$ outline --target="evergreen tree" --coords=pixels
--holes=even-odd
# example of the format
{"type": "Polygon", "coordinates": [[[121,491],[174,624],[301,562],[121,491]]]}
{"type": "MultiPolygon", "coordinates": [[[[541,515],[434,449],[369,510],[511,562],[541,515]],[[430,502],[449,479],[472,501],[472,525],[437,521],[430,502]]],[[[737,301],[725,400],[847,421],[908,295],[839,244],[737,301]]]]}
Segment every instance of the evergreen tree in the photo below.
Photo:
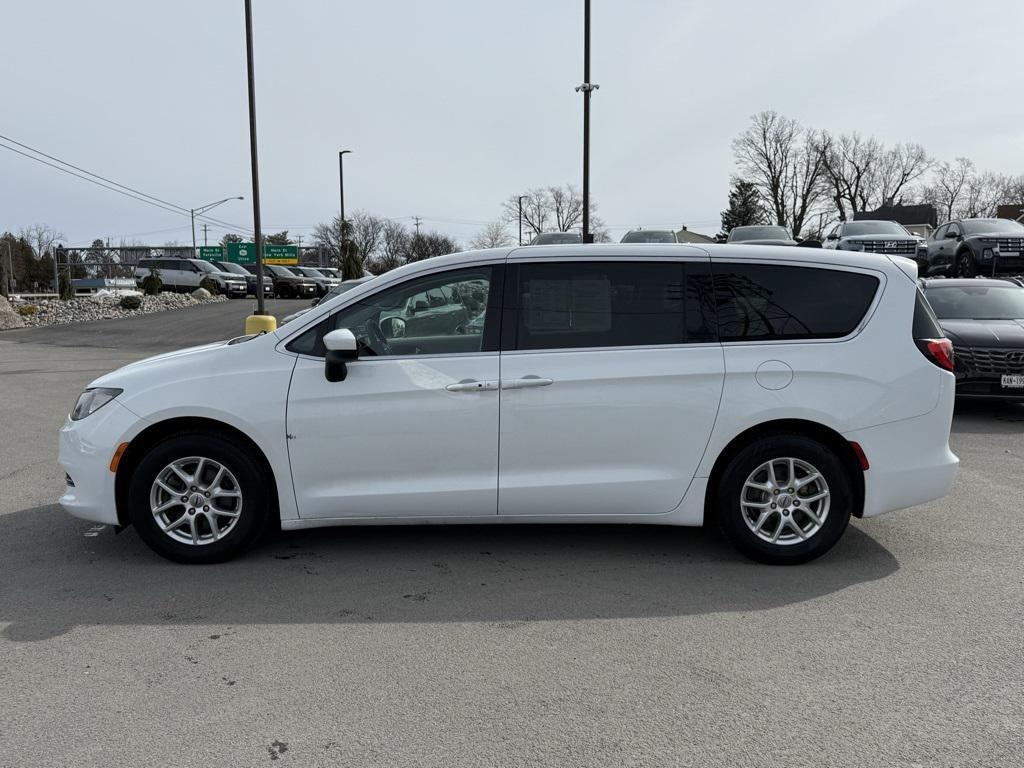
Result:
{"type": "Polygon", "coordinates": [[[721,225],[722,233],[725,237],[734,227],[766,224],[769,220],[768,214],[762,203],[757,187],[751,182],[738,178],[733,180],[733,186],[729,194],[727,210],[721,212],[721,225]]]}

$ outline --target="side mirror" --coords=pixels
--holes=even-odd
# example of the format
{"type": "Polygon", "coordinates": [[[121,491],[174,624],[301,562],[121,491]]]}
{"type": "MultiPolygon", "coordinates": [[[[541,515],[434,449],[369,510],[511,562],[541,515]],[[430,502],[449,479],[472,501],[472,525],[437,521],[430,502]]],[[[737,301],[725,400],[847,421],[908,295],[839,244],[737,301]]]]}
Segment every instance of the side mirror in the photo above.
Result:
{"type": "Polygon", "coordinates": [[[826,239],[830,241],[837,240],[839,239],[838,233],[832,232],[827,235],[826,239]]]}
{"type": "Polygon", "coordinates": [[[344,381],[347,377],[347,362],[358,359],[358,348],[357,341],[353,333],[347,328],[333,330],[326,334],[323,339],[326,350],[325,363],[325,378],[331,382],[344,381]]]}
{"type": "Polygon", "coordinates": [[[952,231],[948,231],[945,236],[945,239],[959,239],[959,233],[952,231]]]}
{"type": "Polygon", "coordinates": [[[416,301],[413,308],[415,312],[420,312],[428,309],[428,305],[427,301],[421,299],[416,301]]]}
{"type": "Polygon", "coordinates": [[[311,307],[315,307],[316,306],[320,303],[321,299],[319,298],[314,298],[311,302],[311,307]]]}

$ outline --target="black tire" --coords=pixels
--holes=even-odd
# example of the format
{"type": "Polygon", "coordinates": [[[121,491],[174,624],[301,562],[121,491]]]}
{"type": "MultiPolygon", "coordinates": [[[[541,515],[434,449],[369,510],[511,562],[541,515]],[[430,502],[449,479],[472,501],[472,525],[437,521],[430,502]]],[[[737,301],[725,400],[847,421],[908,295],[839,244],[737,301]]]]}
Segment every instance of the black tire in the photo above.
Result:
{"type": "MultiPolygon", "coordinates": [[[[830,449],[813,439],[801,436],[777,436],[758,440],[746,446],[730,461],[721,476],[717,489],[717,517],[724,534],[739,551],[755,561],[770,564],[797,564],[807,562],[822,555],[834,546],[847,527],[853,506],[853,493],[848,471],[840,460],[830,449]],[[748,525],[740,501],[748,478],[759,468],[773,460],[791,458],[817,469],[827,486],[829,506],[820,526],[804,540],[797,539],[792,543],[772,543],[761,538],[748,525]]],[[[816,513],[823,509],[818,502],[805,503],[801,510],[787,501],[786,522],[782,522],[782,511],[765,510],[769,516],[765,523],[766,534],[778,525],[782,526],[780,537],[792,540],[798,536],[789,524],[811,527],[813,522],[807,514],[808,508],[818,505],[816,513]]],[[[791,499],[783,486],[779,497],[764,493],[764,499],[771,503],[776,499],[791,499]]],[[[783,462],[779,464],[780,473],[787,470],[787,464],[783,462]]],[[[811,492],[822,486],[808,485],[806,489],[811,492]]],[[[799,490],[795,498],[801,500],[799,490]]]]}
{"type": "Polygon", "coordinates": [[[955,272],[957,277],[972,278],[975,276],[975,265],[973,256],[970,251],[961,251],[956,258],[956,268],[955,272]]]}
{"type": "MultiPolygon", "coordinates": [[[[272,510],[268,481],[258,464],[236,443],[212,433],[193,432],[174,435],[160,442],[145,455],[133,472],[128,493],[128,515],[139,535],[148,546],[162,556],[176,562],[194,564],[223,562],[239,554],[257,540],[265,530],[272,510]],[[162,471],[172,463],[188,457],[202,457],[222,465],[236,481],[241,495],[239,515],[232,527],[230,518],[219,518],[223,528],[229,528],[222,538],[201,544],[183,543],[162,530],[151,510],[150,495],[154,482],[162,471]]],[[[208,535],[212,535],[207,517],[197,509],[196,525],[208,535]]],[[[170,511],[177,523],[179,508],[182,519],[188,514],[188,503],[170,511]]]]}

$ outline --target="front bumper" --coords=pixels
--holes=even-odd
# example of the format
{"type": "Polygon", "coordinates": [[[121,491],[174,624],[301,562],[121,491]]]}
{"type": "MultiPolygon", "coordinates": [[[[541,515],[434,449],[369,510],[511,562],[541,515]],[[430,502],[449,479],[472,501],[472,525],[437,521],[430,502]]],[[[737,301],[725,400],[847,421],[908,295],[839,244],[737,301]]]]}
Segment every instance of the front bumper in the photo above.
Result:
{"type": "Polygon", "coordinates": [[[248,292],[247,284],[243,283],[229,283],[221,287],[222,292],[226,295],[231,296],[239,296],[244,297],[248,292]]]}
{"type": "Polygon", "coordinates": [[[141,419],[115,399],[91,415],[79,421],[66,420],[59,433],[59,463],[73,483],[68,485],[58,503],[70,514],[81,519],[114,525],[118,524],[115,493],[115,475],[110,470],[110,462],[118,445],[131,439],[139,430],[141,419]]]}

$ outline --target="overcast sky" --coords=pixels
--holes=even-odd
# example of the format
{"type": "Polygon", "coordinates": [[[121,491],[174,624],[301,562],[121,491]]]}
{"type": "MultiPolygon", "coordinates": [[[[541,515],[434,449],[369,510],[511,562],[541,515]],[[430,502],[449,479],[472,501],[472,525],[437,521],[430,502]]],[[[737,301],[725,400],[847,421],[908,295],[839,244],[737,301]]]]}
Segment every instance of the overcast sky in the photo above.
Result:
{"type": "MultiPolygon", "coordinates": [[[[733,169],[730,141],[758,110],[775,109],[810,126],[871,134],[887,142],[915,140],[940,159],[970,156],[981,169],[1024,174],[1024,4],[1018,0],[889,0],[827,1],[593,0],[592,80],[601,85],[592,102],[592,192],[615,240],[630,226],[688,226],[715,233],[733,169]]],[[[572,89],[582,81],[582,0],[374,0],[254,0],[257,100],[263,228],[305,235],[338,210],[337,151],[346,147],[346,207],[408,220],[414,215],[465,243],[486,222],[499,216],[503,199],[526,188],[581,181],[581,97],[572,89]]],[[[156,196],[190,208],[233,194],[247,199],[222,205],[213,215],[252,227],[242,0],[0,0],[1,134],[156,196]]],[[[0,149],[0,231],[44,221],[66,234],[69,245],[122,236],[156,244],[190,241],[189,219],[144,205],[0,149]]]]}

